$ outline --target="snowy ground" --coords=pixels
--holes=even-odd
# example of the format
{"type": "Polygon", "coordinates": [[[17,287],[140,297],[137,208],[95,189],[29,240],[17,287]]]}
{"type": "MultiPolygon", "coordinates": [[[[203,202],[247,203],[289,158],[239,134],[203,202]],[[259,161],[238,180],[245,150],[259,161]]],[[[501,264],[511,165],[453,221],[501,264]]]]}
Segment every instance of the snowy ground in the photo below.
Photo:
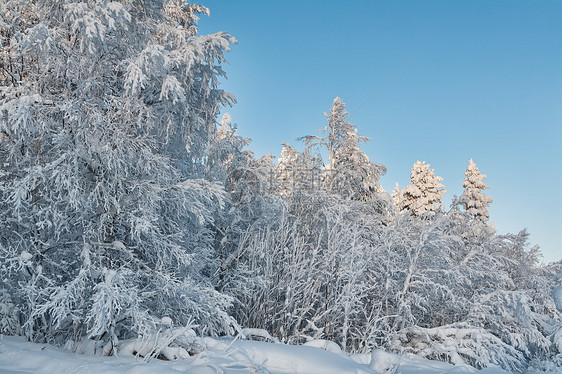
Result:
{"type": "MultiPolygon", "coordinates": [[[[472,373],[477,371],[471,368],[454,366],[445,363],[430,361],[414,357],[403,357],[380,351],[351,357],[328,344],[324,349],[318,348],[322,343],[312,344],[318,346],[293,346],[253,341],[204,339],[209,349],[189,359],[173,361],[152,360],[148,362],[134,356],[98,356],[78,354],[43,344],[28,343],[22,337],[3,337],[0,341],[0,374],[48,373],[115,374],[119,373],[138,374],[166,374],[179,373],[202,374],[219,374],[265,373],[278,374],[288,373],[309,374],[317,373],[328,374],[364,374],[388,372],[405,374],[472,373]]],[[[506,374],[500,369],[486,369],[477,373],[496,374],[506,374]]]]}

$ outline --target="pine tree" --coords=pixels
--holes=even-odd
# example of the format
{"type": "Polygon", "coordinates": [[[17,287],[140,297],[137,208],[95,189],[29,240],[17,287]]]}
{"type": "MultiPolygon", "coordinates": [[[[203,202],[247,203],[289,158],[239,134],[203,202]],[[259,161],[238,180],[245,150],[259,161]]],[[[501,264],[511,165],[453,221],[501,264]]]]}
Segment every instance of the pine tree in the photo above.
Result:
{"type": "Polygon", "coordinates": [[[483,193],[482,191],[490,187],[482,181],[488,176],[485,174],[481,174],[475,163],[470,158],[465,174],[465,178],[463,182],[464,191],[459,200],[459,202],[474,221],[485,223],[489,220],[489,214],[487,208],[494,201],[490,197],[483,193]]]}
{"type": "Polygon", "coordinates": [[[401,193],[403,197],[402,207],[416,217],[421,217],[427,214],[430,216],[434,215],[436,212],[443,209],[442,198],[446,192],[442,183],[442,178],[435,175],[434,169],[430,169],[430,165],[423,162],[417,161],[413,166],[411,171],[410,184],[403,189],[401,193]]]}

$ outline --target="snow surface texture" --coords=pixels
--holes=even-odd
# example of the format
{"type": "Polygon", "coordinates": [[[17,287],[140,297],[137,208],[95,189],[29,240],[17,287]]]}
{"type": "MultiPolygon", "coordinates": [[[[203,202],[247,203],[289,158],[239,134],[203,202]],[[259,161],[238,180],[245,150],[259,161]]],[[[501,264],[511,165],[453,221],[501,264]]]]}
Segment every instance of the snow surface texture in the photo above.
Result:
{"type": "Polygon", "coordinates": [[[185,360],[169,361],[153,360],[145,363],[142,358],[129,355],[103,356],[81,355],[43,344],[30,343],[19,337],[3,337],[0,341],[0,374],[53,373],[107,374],[112,373],[142,374],[146,373],[157,374],[181,373],[202,374],[210,374],[221,373],[226,374],[259,373],[280,374],[284,373],[307,374],[319,373],[326,374],[361,374],[394,373],[408,374],[419,373],[435,374],[448,372],[461,373],[505,374],[505,371],[498,369],[487,369],[480,371],[467,367],[453,366],[447,363],[426,360],[418,357],[400,356],[377,350],[369,354],[362,354],[350,356],[342,352],[334,343],[325,341],[316,341],[304,346],[295,346],[254,341],[238,340],[225,340],[202,338],[209,349],[185,360]]]}

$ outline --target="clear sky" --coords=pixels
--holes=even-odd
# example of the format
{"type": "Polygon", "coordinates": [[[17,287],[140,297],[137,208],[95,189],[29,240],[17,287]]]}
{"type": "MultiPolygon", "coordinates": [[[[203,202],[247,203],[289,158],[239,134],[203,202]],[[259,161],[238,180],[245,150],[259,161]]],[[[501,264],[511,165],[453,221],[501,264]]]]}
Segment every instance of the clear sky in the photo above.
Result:
{"type": "Polygon", "coordinates": [[[468,159],[472,158],[483,173],[487,174],[488,193],[494,200],[489,213],[499,233],[515,233],[526,227],[531,234],[531,243],[540,245],[546,262],[562,259],[562,1],[472,0],[409,1],[371,0],[340,1],[318,0],[251,1],[247,0],[210,0],[201,2],[211,9],[211,17],[200,19],[200,33],[227,31],[239,41],[227,55],[230,65],[224,66],[229,78],[222,86],[237,97],[238,104],[228,110],[242,135],[252,139],[251,149],[259,156],[270,152],[279,155],[283,141],[299,147],[296,137],[314,134],[326,124],[322,113],[329,110],[334,96],[342,97],[350,113],[362,107],[350,120],[357,124],[359,133],[373,140],[362,147],[372,160],[386,165],[388,172],[380,181],[390,193],[396,181],[403,187],[408,184],[411,167],[416,160],[427,161],[443,179],[448,193],[443,202],[448,208],[453,194],[460,195],[468,159]],[[380,91],[361,107],[365,100],[407,59],[406,64],[380,91]]]}

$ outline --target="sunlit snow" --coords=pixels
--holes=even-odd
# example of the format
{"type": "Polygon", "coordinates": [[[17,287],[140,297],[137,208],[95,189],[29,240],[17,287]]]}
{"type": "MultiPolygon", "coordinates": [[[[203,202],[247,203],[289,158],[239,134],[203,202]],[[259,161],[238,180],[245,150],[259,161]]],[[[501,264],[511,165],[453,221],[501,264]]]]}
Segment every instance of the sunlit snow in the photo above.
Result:
{"type": "Polygon", "coordinates": [[[455,366],[446,363],[427,360],[412,356],[401,356],[377,350],[370,354],[356,355],[350,356],[338,350],[332,345],[326,350],[311,345],[326,346],[325,342],[319,341],[307,346],[299,346],[243,340],[225,340],[204,338],[209,349],[185,360],[167,361],[154,359],[148,362],[139,357],[130,355],[104,356],[83,355],[67,351],[44,344],[30,343],[21,337],[3,337],[0,344],[0,374],[50,374],[55,373],[104,374],[124,373],[133,374],[170,374],[174,373],[209,374],[221,373],[226,374],[258,373],[281,374],[289,373],[300,374],[361,374],[394,373],[408,374],[465,373],[501,374],[506,372],[499,369],[487,369],[480,371],[469,367],[455,366]]]}

